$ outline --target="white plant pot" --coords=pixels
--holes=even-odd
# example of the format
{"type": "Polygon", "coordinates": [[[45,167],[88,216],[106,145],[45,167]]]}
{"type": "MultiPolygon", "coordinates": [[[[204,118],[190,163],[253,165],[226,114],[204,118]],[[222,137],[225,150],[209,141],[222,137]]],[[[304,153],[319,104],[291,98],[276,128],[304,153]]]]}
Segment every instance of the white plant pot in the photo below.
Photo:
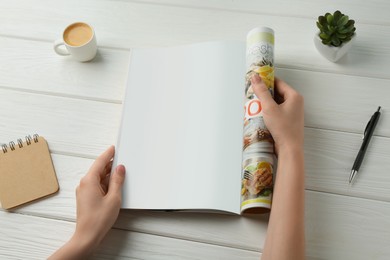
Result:
{"type": "Polygon", "coordinates": [[[317,49],[323,56],[329,60],[329,61],[336,62],[347,53],[350,48],[356,37],[356,32],[355,34],[351,39],[349,42],[345,43],[338,47],[324,45],[321,40],[318,33],[316,33],[314,37],[314,43],[317,49]]]}

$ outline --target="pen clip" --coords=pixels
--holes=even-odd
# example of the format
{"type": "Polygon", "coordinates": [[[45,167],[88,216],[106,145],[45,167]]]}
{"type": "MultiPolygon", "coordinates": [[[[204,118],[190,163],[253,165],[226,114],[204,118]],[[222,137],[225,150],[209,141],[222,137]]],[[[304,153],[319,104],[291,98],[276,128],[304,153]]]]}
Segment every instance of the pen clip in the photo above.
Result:
{"type": "Polygon", "coordinates": [[[363,134],[362,139],[364,139],[367,131],[368,127],[370,124],[372,120],[372,117],[371,117],[366,126],[363,134]]]}

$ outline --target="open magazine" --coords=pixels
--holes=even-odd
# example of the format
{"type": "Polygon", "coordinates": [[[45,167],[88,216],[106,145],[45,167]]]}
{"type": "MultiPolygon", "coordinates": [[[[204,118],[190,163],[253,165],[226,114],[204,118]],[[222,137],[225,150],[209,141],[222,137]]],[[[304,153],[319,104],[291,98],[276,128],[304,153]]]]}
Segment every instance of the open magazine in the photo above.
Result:
{"type": "Polygon", "coordinates": [[[273,95],[274,81],[274,32],[268,28],[256,28],[248,33],[246,42],[211,42],[165,48],[135,49],[131,53],[128,82],[125,97],[114,165],[125,164],[127,171],[124,187],[122,208],[165,210],[225,211],[238,214],[246,212],[252,213],[269,211],[271,205],[275,167],[273,140],[263,121],[261,104],[253,92],[250,81],[252,74],[258,73],[273,95]]]}

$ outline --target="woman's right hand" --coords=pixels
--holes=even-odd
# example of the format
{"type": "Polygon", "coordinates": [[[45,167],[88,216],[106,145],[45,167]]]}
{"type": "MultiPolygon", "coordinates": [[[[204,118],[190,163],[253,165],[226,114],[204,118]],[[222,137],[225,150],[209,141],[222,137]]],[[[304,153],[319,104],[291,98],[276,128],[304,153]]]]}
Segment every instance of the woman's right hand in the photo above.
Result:
{"type": "Polygon", "coordinates": [[[263,116],[266,126],[274,138],[276,154],[284,150],[303,149],[304,129],[304,101],[303,97],[285,82],[279,79],[275,79],[275,92],[276,100],[280,100],[280,104],[276,102],[271,95],[268,89],[257,73],[251,77],[252,89],[260,101],[262,106],[263,116]]]}

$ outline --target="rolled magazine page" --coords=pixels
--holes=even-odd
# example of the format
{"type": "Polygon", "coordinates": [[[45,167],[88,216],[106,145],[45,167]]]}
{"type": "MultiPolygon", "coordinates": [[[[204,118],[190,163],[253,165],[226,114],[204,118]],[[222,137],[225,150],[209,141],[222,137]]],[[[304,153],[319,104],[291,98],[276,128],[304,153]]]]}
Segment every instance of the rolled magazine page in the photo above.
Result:
{"type": "Polygon", "coordinates": [[[273,187],[274,171],[274,142],[270,133],[264,124],[262,108],[259,100],[254,93],[251,84],[251,78],[256,72],[268,88],[273,97],[274,91],[274,33],[272,29],[265,27],[252,29],[247,36],[246,61],[245,100],[244,134],[243,141],[243,159],[241,183],[241,213],[255,213],[268,212],[271,207],[273,187]]]}

